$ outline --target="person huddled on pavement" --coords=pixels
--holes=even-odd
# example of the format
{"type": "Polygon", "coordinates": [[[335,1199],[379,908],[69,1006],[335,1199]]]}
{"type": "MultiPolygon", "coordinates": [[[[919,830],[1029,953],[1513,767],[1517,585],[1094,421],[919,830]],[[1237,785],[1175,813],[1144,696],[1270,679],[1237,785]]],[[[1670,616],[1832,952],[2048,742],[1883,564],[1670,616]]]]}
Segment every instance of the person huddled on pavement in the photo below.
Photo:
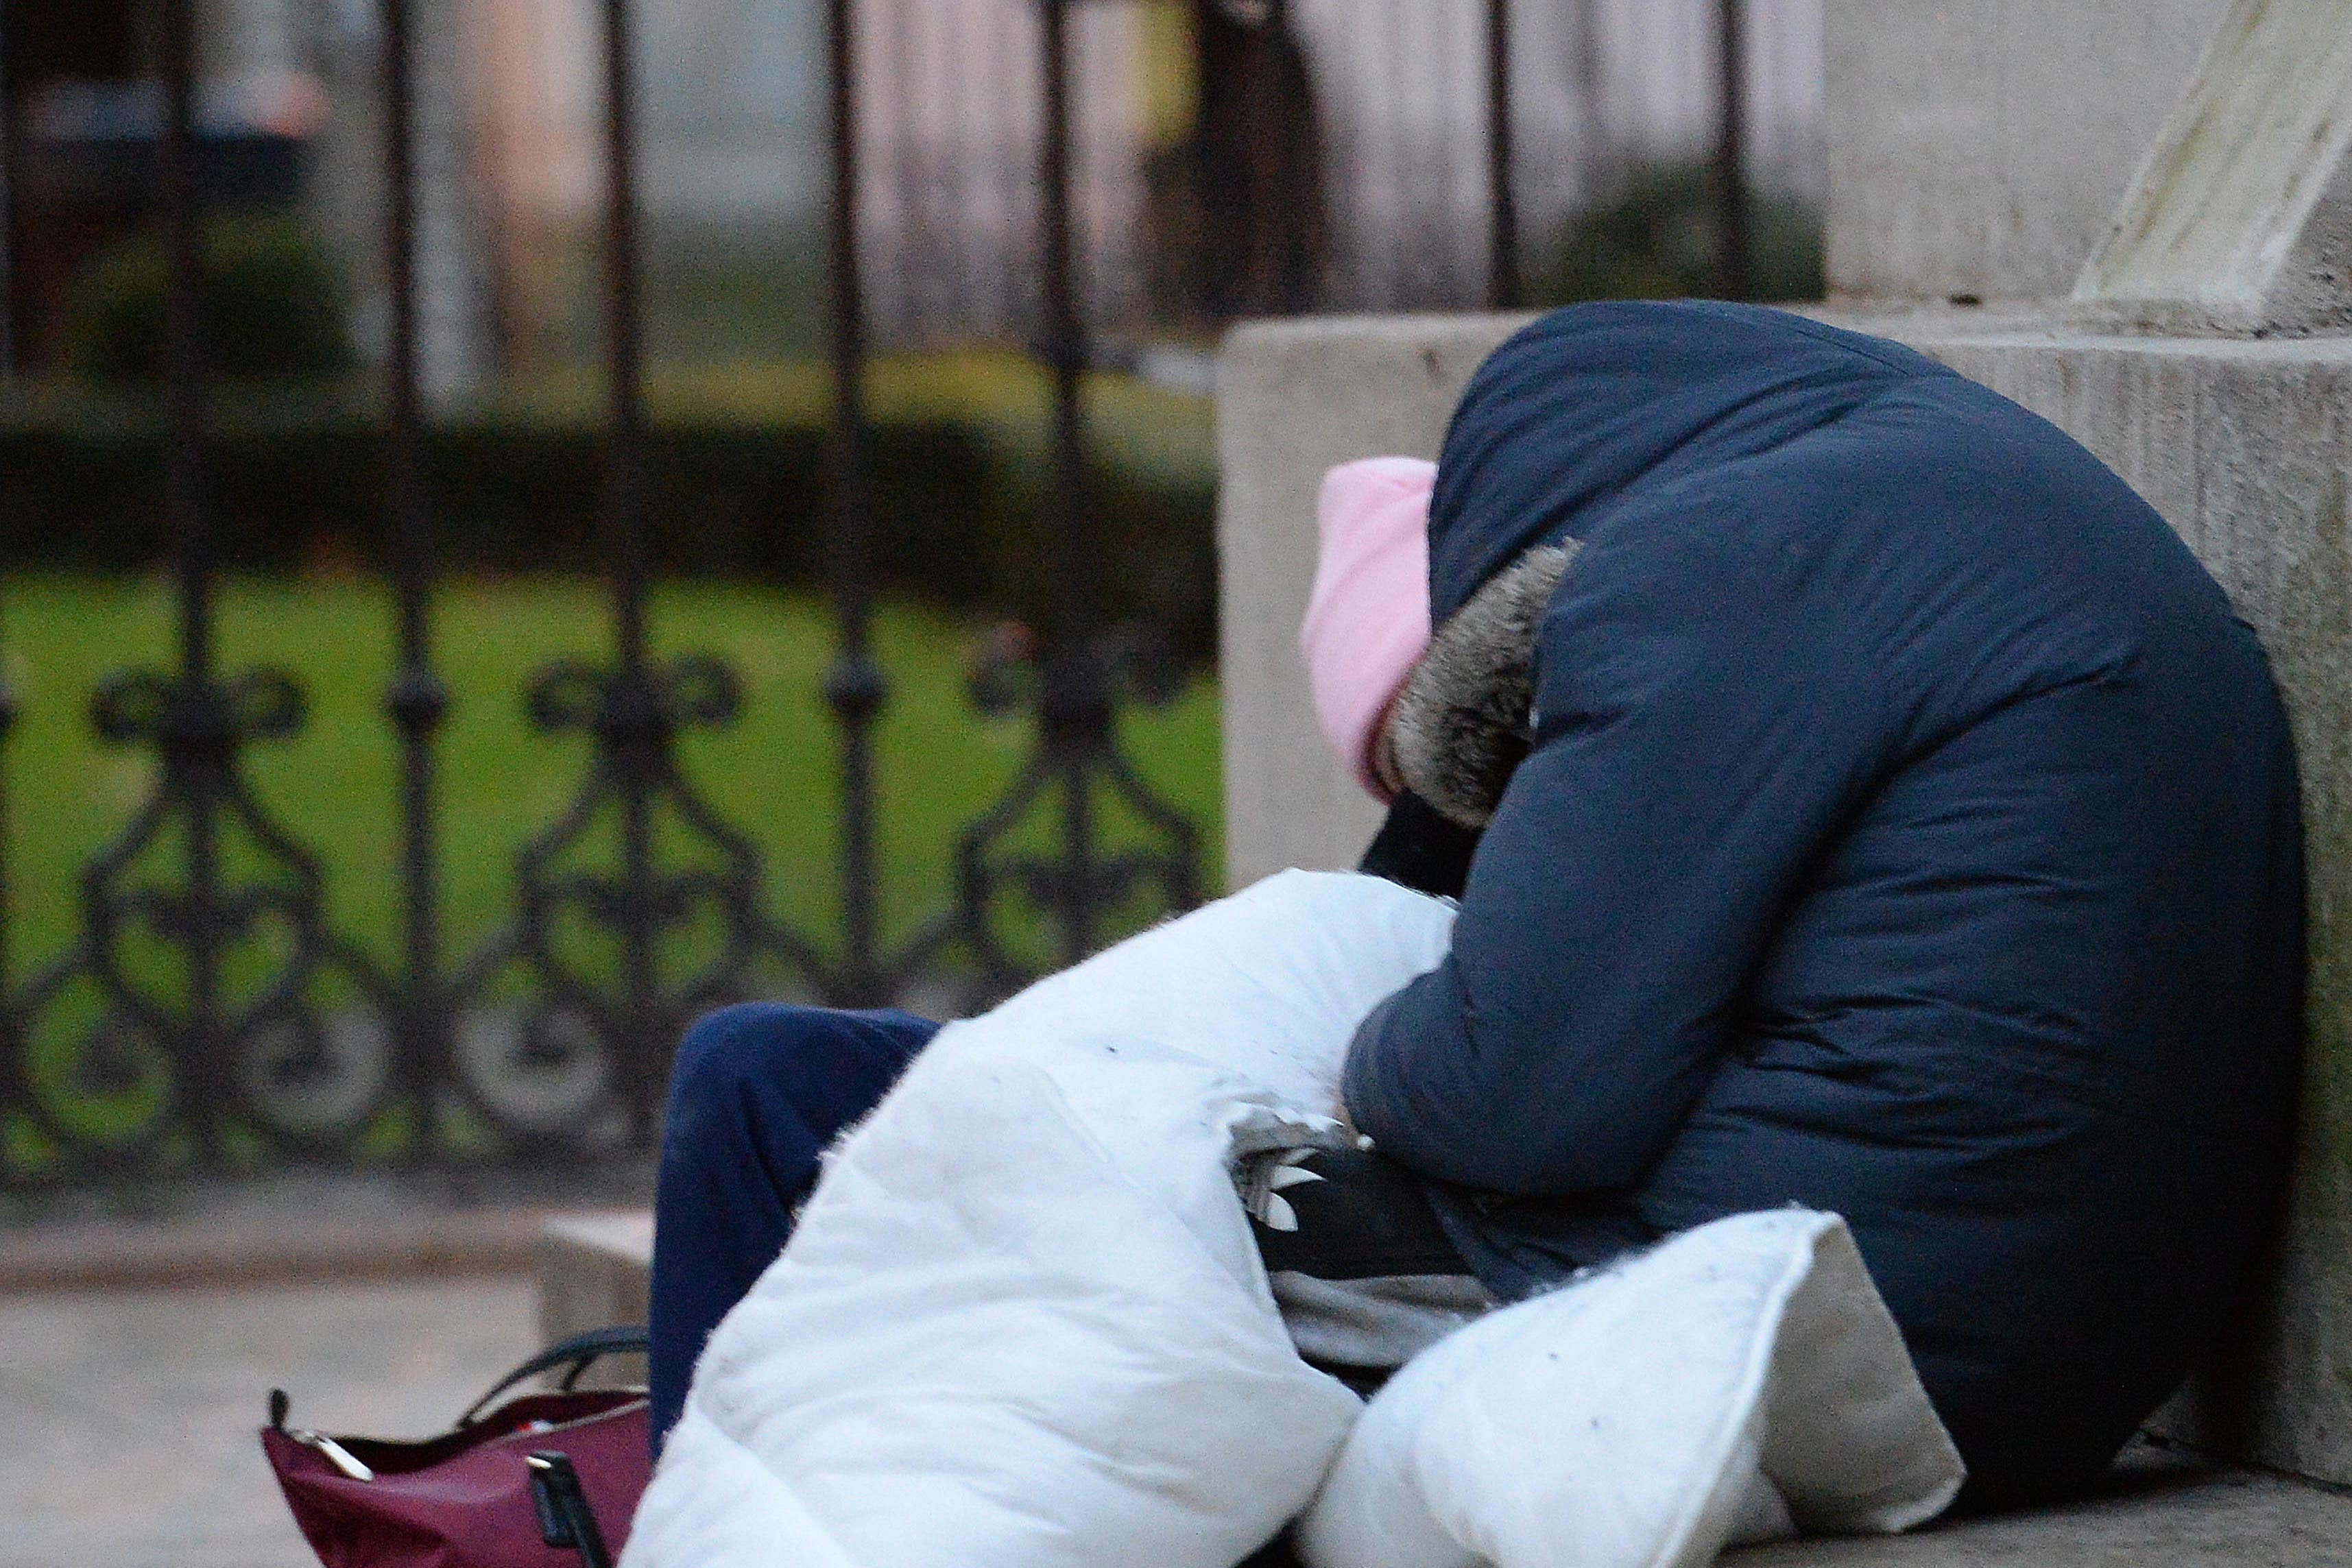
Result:
{"type": "MultiPolygon", "coordinates": [[[[2305,892],[2293,740],[2263,649],[2184,544],[2120,479],[2046,422],[1905,348],[1760,307],[1683,303],[1580,306],[1536,320],[1485,362],[1457,408],[1436,465],[1383,457],[1335,469],[1322,493],[1322,558],[1302,637],[1325,738],[1390,813],[1361,869],[1461,901],[1450,956],[1374,1009],[1347,1058],[1342,1108],[1373,1149],[1314,1153],[1323,1180],[1285,1187],[1279,1225],[1256,1209],[1262,1256],[1276,1279],[1410,1284],[1381,1313],[1516,1301],[1715,1218],[1795,1204],[1843,1216],[1986,1508],[2058,1498],[2091,1481],[2210,1343],[2268,1232],[2287,1164],[2302,1033],[2305,892]]],[[[719,1011],[688,1031],[675,1069],[657,1197],[652,1372],[656,1438],[677,1414],[704,1339],[780,1251],[828,1143],[873,1106],[939,1027],[913,1017],[759,1004],[719,1011]]]]}

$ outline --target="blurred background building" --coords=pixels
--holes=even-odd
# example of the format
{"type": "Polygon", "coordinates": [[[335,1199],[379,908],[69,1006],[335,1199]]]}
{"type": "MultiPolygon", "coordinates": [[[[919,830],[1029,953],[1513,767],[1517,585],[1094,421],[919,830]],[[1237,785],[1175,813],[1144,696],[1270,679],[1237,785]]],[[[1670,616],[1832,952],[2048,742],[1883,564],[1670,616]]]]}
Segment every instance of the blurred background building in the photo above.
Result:
{"type": "MultiPolygon", "coordinates": [[[[1439,308],[1479,299],[1486,280],[1486,60],[1482,8],[1434,0],[1135,0],[1083,7],[1075,16],[1078,209],[1089,315],[1129,339],[1201,331],[1235,315],[1299,309],[1439,308]]],[[[593,346],[593,250],[599,202],[599,37],[590,0],[418,0],[422,232],[429,383],[445,392],[499,370],[583,356],[593,346]]],[[[669,0],[639,15],[651,347],[660,356],[719,359],[808,351],[820,338],[825,169],[822,8],[816,0],[669,0]]],[[[1016,338],[1034,329],[1040,103],[1034,6],[1023,0],[875,0],[858,7],[864,249],[872,326],[889,343],[1016,338]]],[[[1611,239],[1619,250],[1646,245],[1666,267],[1704,267],[1706,211],[1698,189],[1717,135],[1717,0],[1561,0],[1514,8],[1510,86],[1523,263],[1537,294],[1576,291],[1578,223],[1630,198],[1656,232],[1611,239]]],[[[354,341],[381,351],[380,22],[369,0],[205,0],[200,23],[207,170],[222,202],[300,216],[351,280],[354,341]]],[[[9,7],[6,68],[21,140],[9,229],[9,332],[23,366],[38,370],[65,352],[73,280],[135,227],[152,193],[140,150],[157,122],[152,19],[138,0],[20,0],[9,7]]],[[[1740,9],[1747,45],[1745,168],[1760,197],[1796,231],[1822,194],[1820,0],[1758,0],[1740,9]]],[[[1801,275],[1803,241],[1774,232],[1768,263],[1801,275]]]]}

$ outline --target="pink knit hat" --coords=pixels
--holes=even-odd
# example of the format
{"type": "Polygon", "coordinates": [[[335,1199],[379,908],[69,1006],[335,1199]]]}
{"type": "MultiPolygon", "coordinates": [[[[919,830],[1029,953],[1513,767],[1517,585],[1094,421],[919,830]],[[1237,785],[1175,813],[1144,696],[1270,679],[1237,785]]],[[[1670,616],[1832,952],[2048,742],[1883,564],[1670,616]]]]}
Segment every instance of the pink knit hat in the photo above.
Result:
{"type": "Polygon", "coordinates": [[[1431,640],[1427,530],[1435,465],[1423,460],[1391,456],[1360,460],[1333,467],[1324,477],[1318,502],[1320,549],[1316,577],[1299,636],[1321,728],[1335,755],[1370,793],[1385,803],[1391,797],[1372,768],[1372,744],[1387,711],[1431,640]]]}

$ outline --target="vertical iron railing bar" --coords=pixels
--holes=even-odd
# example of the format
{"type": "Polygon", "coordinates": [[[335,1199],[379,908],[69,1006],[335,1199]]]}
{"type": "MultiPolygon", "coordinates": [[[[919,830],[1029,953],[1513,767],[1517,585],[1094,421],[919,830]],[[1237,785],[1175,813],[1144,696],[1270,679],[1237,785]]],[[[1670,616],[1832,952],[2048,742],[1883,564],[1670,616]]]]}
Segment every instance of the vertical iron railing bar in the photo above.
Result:
{"type": "Polygon", "coordinates": [[[1748,138],[1747,55],[1742,0],[1717,0],[1717,14],[1719,104],[1717,145],[1715,151],[1718,207],[1717,293],[1727,299],[1747,299],[1753,291],[1746,153],[1748,138]]]}
{"type": "Polygon", "coordinates": [[[1487,160],[1491,216],[1487,300],[1492,308],[1514,308],[1519,298],[1518,224],[1514,182],[1514,151],[1511,104],[1511,7],[1508,0],[1486,0],[1487,160]]]}
{"type": "Polygon", "coordinates": [[[658,1084],[656,955],[651,798],[653,753],[667,757],[667,720],[647,664],[646,600],[651,564],[646,509],[641,278],[636,196],[635,63],[630,0],[604,0],[602,18],[604,47],[605,235],[604,272],[610,415],[605,521],[613,559],[620,702],[613,721],[627,758],[622,775],[625,907],[619,912],[626,1027],[616,1063],[635,1138],[649,1136],[658,1084]]]}
{"type": "Polygon", "coordinates": [[[920,339],[929,324],[925,319],[926,299],[916,276],[926,210],[915,172],[911,5],[898,0],[881,0],[876,22],[877,80],[890,84],[882,96],[889,112],[881,149],[891,192],[892,220],[886,265],[877,282],[890,317],[901,332],[920,339]]]}
{"type": "MultiPolygon", "coordinates": [[[[191,730],[208,727],[218,702],[214,687],[213,559],[207,445],[208,376],[202,304],[205,234],[195,136],[194,0],[162,0],[160,21],[164,114],[159,148],[168,259],[166,294],[168,440],[164,510],[174,552],[179,604],[180,725],[191,730]]],[[[228,1101],[224,1077],[228,1042],[221,1025],[221,924],[218,905],[219,849],[212,771],[221,762],[204,744],[211,736],[184,735],[180,756],[165,737],[166,771],[193,763],[206,774],[185,791],[187,891],[184,930],[188,959],[188,1010],[182,1066],[200,1145],[217,1155],[221,1111],[228,1101]]]]}
{"type": "Polygon", "coordinates": [[[1616,180],[1614,154],[1602,96],[1603,68],[1598,10],[1600,0],[1577,0],[1575,10],[1576,31],[1572,69],[1577,99],[1578,162],[1581,167],[1573,199],[1580,206],[1595,206],[1616,180]]]}
{"type": "MultiPolygon", "coordinates": [[[[1430,243],[1433,295],[1423,305],[1458,308],[1485,295],[1485,256],[1470,237],[1475,233],[1477,208],[1485,204],[1466,189],[1480,174],[1465,172],[1462,141],[1465,130],[1479,146],[1478,162],[1484,163],[1483,96],[1473,84],[1483,67],[1484,37],[1470,40],[1474,64],[1463,58],[1464,32],[1458,12],[1438,16],[1428,57],[1439,127],[1433,146],[1433,200],[1426,211],[1430,243]]],[[[1468,26],[1483,35],[1475,17],[1468,26]]]]}
{"type": "Polygon", "coordinates": [[[1750,95],[1748,158],[1751,188],[1802,188],[1792,182],[1791,132],[1792,123],[1785,96],[1790,40],[1785,29],[1769,25],[1750,30],[1746,68],[1750,95]]]}
{"type": "Polygon", "coordinates": [[[1378,306],[1391,310],[1422,302],[1428,247],[1423,242],[1414,195],[1423,153],[1407,120],[1406,108],[1414,101],[1406,61],[1409,51],[1400,46],[1406,24],[1400,18],[1404,0],[1389,0],[1383,10],[1390,42],[1385,101],[1391,106],[1387,181],[1390,207],[1387,231],[1405,242],[1385,247],[1392,256],[1387,297],[1378,306]]]}
{"type": "MultiPolygon", "coordinates": [[[[1285,99],[1284,43],[1290,38],[1288,5],[1282,0],[1268,0],[1256,26],[1264,45],[1255,51],[1248,77],[1248,99],[1244,116],[1255,141],[1267,150],[1281,149],[1289,133],[1285,99]]],[[[1280,239],[1265,245],[1261,229],[1246,214],[1234,230],[1244,248],[1234,263],[1247,271],[1241,304],[1253,310],[1276,311],[1288,308],[1286,246],[1280,239]]],[[[1290,194],[1278,165],[1274,178],[1266,180],[1265,162],[1252,159],[1244,173],[1244,204],[1253,206],[1260,202],[1284,203],[1290,194]]]]}
{"type": "MultiPolygon", "coordinates": [[[[1720,114],[1720,3],[1711,5],[1700,0],[1700,4],[1645,11],[1643,18],[1655,24],[1650,30],[1653,37],[1663,36],[1673,51],[1675,64],[1665,79],[1678,86],[1666,90],[1685,90],[1694,101],[1694,124],[1706,113],[1720,114]],[[1706,90],[1710,83],[1717,87],[1717,99],[1710,100],[1706,90]]],[[[1662,105],[1651,104],[1643,119],[1654,120],[1667,111],[1662,105]]],[[[1716,147],[1706,150],[1711,171],[1716,147]]],[[[1715,121],[1719,134],[1720,118],[1715,121]]]]}
{"type": "Polygon", "coordinates": [[[19,242],[23,231],[19,208],[23,189],[17,116],[20,99],[17,78],[19,55],[15,34],[23,6],[0,5],[0,377],[13,383],[18,372],[16,306],[18,295],[19,242]]]}
{"type": "Polygon", "coordinates": [[[1087,523],[1081,400],[1086,346],[1076,291],[1072,202],[1069,0],[1043,0],[1041,51],[1045,94],[1042,176],[1045,348],[1053,383],[1053,487],[1050,507],[1051,622],[1044,668],[1043,739],[1064,776],[1063,849],[1072,894],[1062,913],[1063,962],[1075,965],[1091,950],[1093,827],[1087,797],[1089,771],[1083,758],[1098,740],[1107,718],[1107,695],[1091,643],[1094,609],[1099,602],[1099,571],[1087,523]]]}
{"type": "Polygon", "coordinates": [[[831,522],[837,649],[824,690],[840,731],[841,889],[845,939],[836,983],[845,1002],[872,1006],[884,999],[878,957],[878,889],[874,812],[873,727],[888,695],[886,677],[871,651],[873,500],[868,427],[863,384],[866,343],[858,252],[856,58],[853,0],[828,0],[829,118],[833,161],[827,261],[831,314],[829,350],[833,401],[831,522]]]}
{"type": "Polygon", "coordinates": [[[385,480],[396,576],[398,668],[384,702],[400,740],[403,925],[395,1039],[398,1088],[416,1118],[409,1155],[421,1160],[432,1155],[435,1086],[445,1074],[448,1022],[441,982],[435,738],[447,707],[446,689],[433,667],[431,611],[434,530],[423,471],[416,235],[413,0],[383,0],[384,163],[387,185],[384,240],[392,331],[386,374],[388,417],[385,480]]]}
{"type": "Polygon", "coordinates": [[[614,572],[616,647],[624,671],[641,672],[646,661],[645,595],[650,572],[644,502],[644,430],[642,297],[636,196],[635,82],[631,0],[604,0],[604,271],[609,450],[605,497],[606,524],[614,572]]]}
{"type": "Polygon", "coordinates": [[[1077,291],[1073,193],[1069,18],[1072,0],[1044,0],[1043,57],[1045,99],[1043,145],[1042,224],[1045,255],[1045,347],[1052,381],[1054,489],[1051,504],[1054,581],[1052,632],[1066,650],[1082,645],[1093,630],[1093,614],[1099,601],[1099,570],[1087,516],[1082,386],[1087,350],[1077,291]]]}
{"type": "MultiPolygon", "coordinates": [[[[997,250],[999,285],[996,302],[998,319],[1009,335],[1033,338],[1031,324],[1036,306],[1029,291],[1029,261],[1039,218],[1034,193],[1034,171],[1014,155],[1031,131],[1024,114],[1032,104],[1027,95],[1009,90],[1002,95],[1000,124],[1006,155],[994,161],[1003,204],[1003,222],[997,250]]],[[[1001,81],[1026,88],[1026,74],[1036,61],[1018,26],[1001,28],[995,40],[1001,81]]]]}
{"type": "Polygon", "coordinates": [[[194,0],[162,0],[162,51],[164,104],[160,170],[168,261],[166,299],[169,448],[165,507],[179,586],[179,649],[185,675],[209,677],[213,665],[211,546],[206,512],[208,389],[201,298],[205,243],[194,123],[194,0]]]}
{"type": "MultiPolygon", "coordinates": [[[[1058,962],[1073,965],[1091,953],[1111,902],[1148,873],[1179,899],[1198,883],[1192,869],[1198,840],[1129,779],[1116,745],[1113,680],[1137,662],[1098,623],[1106,569],[1088,510],[1082,378],[1089,356],[1077,278],[1077,237],[1073,200],[1070,0],[1039,0],[1036,47],[1043,90],[1036,237],[1043,265],[1039,350],[1051,380],[1049,481],[1040,528],[1047,576],[1047,622],[1034,689],[1036,744],[1004,796],[966,827],[956,843],[956,904],[951,917],[925,925],[897,968],[904,976],[953,932],[979,967],[982,989],[999,996],[1023,975],[992,914],[998,892],[1008,889],[1041,912],[1055,936],[1058,962]],[[1106,782],[1165,843],[1150,851],[1107,853],[1098,841],[1095,789],[1106,782]],[[1057,798],[1059,821],[1052,850],[1042,852],[1007,843],[1039,802],[1057,798]]],[[[973,694],[984,708],[1000,712],[1024,698],[1004,695],[1006,671],[983,671],[973,694]]]]}
{"type": "MultiPolygon", "coordinates": [[[[9,744],[18,716],[18,703],[12,683],[7,679],[4,662],[0,663],[0,1120],[14,1116],[26,1098],[22,1075],[26,1071],[18,991],[14,988],[13,888],[10,873],[11,817],[8,787],[9,744]]],[[[0,660],[5,660],[5,612],[0,611],[0,660]]],[[[0,1152],[0,1185],[8,1174],[5,1152],[0,1152]]]]}
{"type": "MultiPolygon", "coordinates": [[[[11,822],[8,790],[8,746],[19,715],[18,698],[5,669],[5,602],[0,598],[0,1052],[13,1064],[16,1059],[12,986],[14,953],[12,948],[13,886],[10,873],[11,822]]],[[[9,1099],[9,1069],[0,1066],[0,1106],[9,1099]]]]}
{"type": "Polygon", "coordinates": [[[635,110],[637,66],[629,0],[604,0],[604,280],[608,416],[603,532],[613,597],[614,658],[609,664],[561,657],[536,670],[526,691],[526,714],[541,734],[585,736],[594,747],[587,774],[568,809],[514,854],[515,920],[453,967],[442,988],[457,1021],[449,1079],[438,1088],[488,1119],[513,1155],[595,1146],[607,1124],[581,1117],[595,1107],[581,1102],[520,1109],[532,1073],[572,1072],[573,1087],[616,1112],[628,1144],[641,1148],[652,1140],[672,1040],[685,1011],[740,988],[751,955],[773,956],[825,983],[812,946],[772,924],[762,908],[761,869],[749,838],[726,827],[678,768],[676,740],[681,728],[725,727],[741,714],[741,685],[723,662],[701,653],[656,662],[646,626],[652,571],[635,110]],[[511,1030],[506,1080],[482,1080],[475,1043],[493,1040],[495,998],[477,1015],[455,1011],[454,998],[474,998],[510,965],[537,983],[511,1030]],[[707,912],[727,925],[727,946],[718,964],[677,989],[664,980],[665,938],[688,929],[707,912]],[[617,944],[620,972],[610,995],[601,963],[572,963],[572,932],[593,932],[617,944]],[[719,863],[670,873],[656,863],[656,819],[672,854],[706,849],[719,863]],[[604,861],[604,823],[617,820],[619,869],[609,873],[591,862],[604,861]]]}
{"type": "MultiPolygon", "coordinates": [[[[17,205],[22,189],[18,163],[16,51],[12,34],[20,8],[0,5],[0,382],[13,392],[16,376],[15,324],[18,234],[17,205]]],[[[7,748],[18,715],[17,699],[5,668],[5,603],[0,603],[0,1115],[14,1106],[16,1099],[16,1074],[21,1068],[12,987],[10,844],[7,791],[7,748]]],[[[0,514],[0,528],[13,520],[0,514]]]]}

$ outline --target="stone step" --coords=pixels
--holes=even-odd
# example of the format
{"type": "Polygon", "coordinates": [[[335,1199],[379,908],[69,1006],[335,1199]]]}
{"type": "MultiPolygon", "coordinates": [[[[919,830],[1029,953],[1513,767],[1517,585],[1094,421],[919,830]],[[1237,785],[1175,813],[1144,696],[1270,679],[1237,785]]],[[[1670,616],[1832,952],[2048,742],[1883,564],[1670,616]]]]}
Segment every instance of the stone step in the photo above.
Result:
{"type": "MultiPolygon", "coordinates": [[[[1937,1525],[1898,1538],[1800,1542],[1730,1554],[1725,1562],[1749,1568],[2352,1568],[2352,1491],[2216,1462],[2186,1449],[2143,1443],[2127,1451],[2097,1495],[2068,1507],[1937,1525]]],[[[646,1320],[653,1228],[651,1214],[640,1210],[551,1219],[542,1230],[538,1253],[541,1329],[549,1341],[583,1329],[646,1320]]]]}
{"type": "MultiPolygon", "coordinates": [[[[539,1329],[547,1344],[590,1329],[646,1322],[654,1219],[646,1210],[620,1210],[603,1213],[564,1216],[549,1220],[541,1229],[536,1249],[539,1329]]],[[[626,1356],[602,1361],[580,1380],[583,1386],[641,1385],[646,1380],[643,1357],[626,1356]]]]}
{"type": "Polygon", "coordinates": [[[2348,1568],[2352,1563],[2352,1493],[2285,1476],[2218,1462],[2181,1448],[2137,1443],[2125,1452],[2096,1494],[2063,1507],[1936,1524],[1901,1537],[1804,1541],[1727,1554],[1724,1563],[1742,1568],[2348,1568]]]}

